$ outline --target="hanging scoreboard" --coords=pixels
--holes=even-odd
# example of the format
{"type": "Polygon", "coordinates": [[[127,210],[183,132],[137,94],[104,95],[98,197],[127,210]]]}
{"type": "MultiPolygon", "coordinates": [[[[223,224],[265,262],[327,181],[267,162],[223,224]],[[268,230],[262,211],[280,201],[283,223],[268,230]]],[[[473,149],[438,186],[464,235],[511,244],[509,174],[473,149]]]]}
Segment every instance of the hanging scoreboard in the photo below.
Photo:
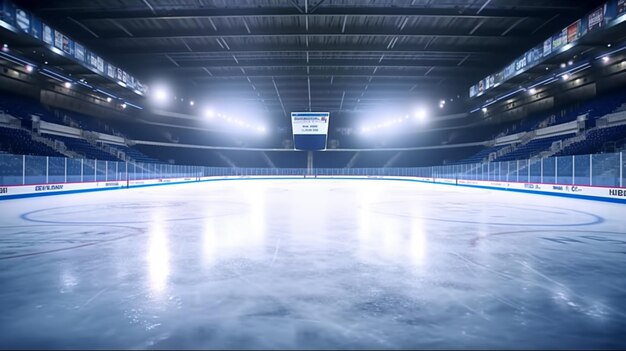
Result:
{"type": "Polygon", "coordinates": [[[291,116],[294,147],[297,150],[315,151],[326,150],[329,120],[329,112],[292,112],[291,116]]]}

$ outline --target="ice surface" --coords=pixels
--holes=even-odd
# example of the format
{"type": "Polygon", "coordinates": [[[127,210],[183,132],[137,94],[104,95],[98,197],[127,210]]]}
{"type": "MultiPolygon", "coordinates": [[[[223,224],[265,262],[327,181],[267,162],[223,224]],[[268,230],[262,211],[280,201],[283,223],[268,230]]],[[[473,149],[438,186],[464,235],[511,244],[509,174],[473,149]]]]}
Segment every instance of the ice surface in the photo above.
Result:
{"type": "Polygon", "coordinates": [[[246,180],[202,183],[2,201],[0,207],[0,348],[626,348],[626,205],[499,191],[397,181],[304,179],[300,180],[246,180]]]}

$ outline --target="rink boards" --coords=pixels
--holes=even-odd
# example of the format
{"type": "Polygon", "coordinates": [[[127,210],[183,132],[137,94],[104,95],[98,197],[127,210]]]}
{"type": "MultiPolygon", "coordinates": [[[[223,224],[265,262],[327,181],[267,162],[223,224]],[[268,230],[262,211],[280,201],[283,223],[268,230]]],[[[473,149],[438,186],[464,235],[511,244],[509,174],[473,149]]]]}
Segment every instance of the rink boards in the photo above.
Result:
{"type": "Polygon", "coordinates": [[[343,179],[366,180],[370,179],[383,180],[414,181],[423,183],[444,184],[456,186],[473,187],[541,194],[616,202],[626,202],[626,188],[621,187],[590,186],[555,184],[468,180],[463,180],[440,178],[401,177],[373,176],[239,176],[223,176],[221,177],[202,177],[168,178],[137,180],[47,184],[43,184],[8,186],[0,186],[0,199],[7,199],[83,192],[109,190],[173,184],[227,180],[264,179],[343,179]]]}

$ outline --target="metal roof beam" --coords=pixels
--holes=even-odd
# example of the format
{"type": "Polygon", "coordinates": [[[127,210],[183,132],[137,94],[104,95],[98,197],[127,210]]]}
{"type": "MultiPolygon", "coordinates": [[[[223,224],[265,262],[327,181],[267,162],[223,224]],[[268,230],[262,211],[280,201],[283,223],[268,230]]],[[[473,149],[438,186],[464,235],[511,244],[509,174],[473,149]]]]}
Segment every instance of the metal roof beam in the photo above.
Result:
{"type": "MultiPolygon", "coordinates": [[[[266,47],[256,47],[253,45],[248,45],[244,48],[233,48],[227,53],[232,53],[237,55],[248,54],[285,53],[304,53],[308,51],[310,54],[317,53],[370,53],[378,55],[384,54],[388,56],[394,54],[460,54],[485,55],[491,58],[502,56],[511,56],[505,50],[510,47],[503,45],[484,46],[450,45],[432,46],[427,49],[423,49],[413,45],[397,46],[392,49],[386,50],[383,45],[379,48],[362,46],[358,47],[352,47],[344,45],[326,45],[317,47],[313,46],[309,46],[309,48],[297,46],[273,46],[270,50],[266,47]]],[[[188,53],[186,46],[174,47],[169,45],[162,47],[155,46],[145,47],[116,48],[115,56],[152,56],[158,54],[171,54],[188,53]]],[[[193,55],[224,53],[224,49],[219,48],[201,47],[194,46],[193,55]]]]}
{"type": "MultiPolygon", "coordinates": [[[[326,72],[324,73],[312,73],[308,75],[305,73],[284,72],[269,74],[260,73],[258,74],[247,74],[248,77],[253,78],[260,78],[283,77],[293,78],[320,77],[328,77],[335,76],[335,78],[340,77],[345,77],[364,78],[371,77],[371,72],[355,73],[347,73],[342,69],[326,72]]],[[[197,72],[189,72],[189,76],[185,77],[184,72],[176,72],[176,78],[192,78],[198,80],[236,79],[245,79],[246,75],[240,74],[215,74],[212,76],[197,76],[197,72]]],[[[425,75],[400,73],[394,74],[378,74],[372,77],[379,78],[407,79],[420,80],[418,79],[439,81],[443,76],[441,75],[425,75]]],[[[468,76],[467,74],[454,74],[455,78],[462,78],[468,76]]],[[[469,77],[474,77],[477,75],[473,74],[469,77]]],[[[449,73],[444,76],[449,77],[449,73]]]]}
{"type": "Polygon", "coordinates": [[[115,41],[122,39],[130,40],[153,39],[174,39],[178,38],[191,39],[224,38],[238,38],[303,37],[355,37],[359,38],[364,37],[386,37],[390,36],[399,37],[418,37],[467,38],[488,39],[500,41],[513,41],[528,40],[528,37],[524,37],[502,36],[502,32],[500,28],[488,32],[472,33],[454,28],[443,28],[417,29],[405,30],[398,34],[397,28],[388,28],[380,29],[370,28],[343,32],[331,28],[327,30],[308,31],[300,30],[269,30],[261,31],[257,30],[253,33],[246,31],[227,31],[223,30],[216,32],[203,32],[197,29],[189,30],[172,30],[158,31],[152,30],[142,33],[135,31],[133,37],[121,36],[115,32],[108,35],[100,33],[98,39],[89,39],[86,45],[90,42],[99,43],[115,41]]]}
{"type": "MultiPolygon", "coordinates": [[[[327,83],[325,84],[313,81],[312,84],[312,88],[320,88],[322,87],[327,90],[332,89],[340,91],[350,88],[358,88],[368,84],[365,82],[347,82],[337,83],[333,86],[331,86],[327,83]]],[[[387,90],[400,90],[413,85],[414,84],[410,81],[396,83],[382,82],[370,83],[371,86],[387,90]]],[[[217,90],[228,89],[233,89],[240,90],[248,86],[242,82],[215,82],[215,84],[210,86],[209,89],[213,88],[217,90]]],[[[303,89],[301,80],[296,81],[284,80],[281,83],[281,87],[287,89],[303,89]]],[[[272,81],[264,81],[256,80],[255,84],[259,90],[268,89],[274,89],[272,81]]],[[[209,81],[207,84],[211,84],[209,81]]]]}
{"type": "MultiPolygon", "coordinates": [[[[155,14],[150,9],[113,9],[91,10],[87,11],[79,9],[70,10],[62,8],[46,8],[38,10],[48,19],[63,19],[68,16],[77,17],[82,20],[135,19],[160,19],[167,20],[172,19],[238,17],[270,17],[293,16],[387,16],[475,18],[479,19],[488,18],[548,18],[553,15],[553,11],[547,11],[543,8],[527,8],[521,9],[493,8],[485,9],[479,13],[468,12],[464,13],[455,8],[390,7],[317,7],[314,12],[304,13],[301,8],[287,7],[218,8],[170,9],[166,11],[159,11],[155,14]]],[[[558,9],[562,12],[577,11],[576,7],[558,9]]]]}
{"type": "MultiPolygon", "coordinates": [[[[175,63],[177,67],[183,68],[200,68],[204,67],[213,68],[232,68],[239,67],[248,68],[271,67],[362,67],[376,67],[385,68],[390,67],[427,68],[431,67],[450,68],[459,68],[459,58],[443,59],[411,59],[405,60],[391,59],[381,63],[376,59],[343,59],[321,58],[323,59],[311,58],[308,63],[305,59],[245,59],[239,58],[237,63],[226,59],[199,59],[187,60],[177,57],[175,63]]],[[[463,69],[471,67],[484,69],[484,64],[479,61],[467,61],[465,58],[463,69]]],[[[164,56],[171,61],[175,61],[170,55],[164,56]]],[[[138,62],[139,68],[147,63],[145,62],[138,62]]],[[[150,63],[151,67],[159,68],[157,63],[154,64],[150,63]]],[[[167,68],[167,66],[162,66],[162,68],[167,68]]]]}

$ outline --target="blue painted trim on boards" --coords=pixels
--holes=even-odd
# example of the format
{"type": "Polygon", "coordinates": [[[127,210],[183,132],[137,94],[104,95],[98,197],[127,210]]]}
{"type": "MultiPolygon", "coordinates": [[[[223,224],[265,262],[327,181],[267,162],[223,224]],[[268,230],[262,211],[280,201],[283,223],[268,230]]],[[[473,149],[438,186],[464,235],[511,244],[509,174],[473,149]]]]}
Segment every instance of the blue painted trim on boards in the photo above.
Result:
{"type": "MultiPolygon", "coordinates": [[[[607,198],[587,195],[578,195],[563,193],[564,194],[558,193],[517,189],[503,188],[488,186],[476,185],[460,184],[440,183],[428,182],[417,180],[410,180],[412,181],[429,184],[433,184],[457,186],[473,188],[478,188],[492,190],[505,191],[509,191],[528,194],[553,196],[595,201],[599,201],[624,204],[626,203],[626,199],[611,198],[607,198]]],[[[389,180],[395,180],[394,178],[389,180]]]]}
{"type": "Polygon", "coordinates": [[[330,176],[325,176],[321,178],[305,178],[301,176],[277,176],[275,177],[251,178],[218,178],[195,181],[171,182],[152,184],[136,185],[127,187],[96,188],[43,193],[38,193],[11,195],[0,197],[0,201],[3,200],[58,195],[114,190],[131,189],[167,185],[172,185],[196,183],[222,181],[255,180],[373,180],[386,181],[384,180],[398,181],[417,182],[427,184],[432,184],[486,189],[490,190],[509,191],[529,194],[553,196],[596,201],[626,204],[626,199],[608,198],[585,195],[563,194],[557,193],[516,189],[501,188],[488,186],[444,183],[430,182],[420,180],[403,178],[374,178],[352,177],[342,177],[334,178],[330,176]]]}
{"type": "Polygon", "coordinates": [[[72,194],[90,192],[94,192],[114,190],[118,190],[125,189],[124,187],[111,187],[109,188],[99,188],[83,189],[63,191],[42,193],[35,193],[23,194],[9,195],[0,197],[0,201],[4,200],[25,198],[49,196],[58,195],[72,194]]]}
{"type": "Polygon", "coordinates": [[[203,181],[183,181],[181,182],[168,182],[162,183],[148,184],[132,185],[134,186],[123,187],[123,189],[131,189],[149,187],[167,185],[187,184],[192,183],[205,182],[203,181]]]}
{"type": "Polygon", "coordinates": [[[185,184],[199,182],[197,181],[189,181],[185,182],[172,182],[152,184],[137,185],[129,187],[125,186],[118,187],[98,188],[72,190],[53,192],[41,193],[19,194],[15,195],[11,195],[0,197],[0,201],[3,200],[15,199],[36,197],[58,195],[74,194],[78,193],[93,192],[116,190],[130,189],[146,187],[164,185],[185,184]]]}

